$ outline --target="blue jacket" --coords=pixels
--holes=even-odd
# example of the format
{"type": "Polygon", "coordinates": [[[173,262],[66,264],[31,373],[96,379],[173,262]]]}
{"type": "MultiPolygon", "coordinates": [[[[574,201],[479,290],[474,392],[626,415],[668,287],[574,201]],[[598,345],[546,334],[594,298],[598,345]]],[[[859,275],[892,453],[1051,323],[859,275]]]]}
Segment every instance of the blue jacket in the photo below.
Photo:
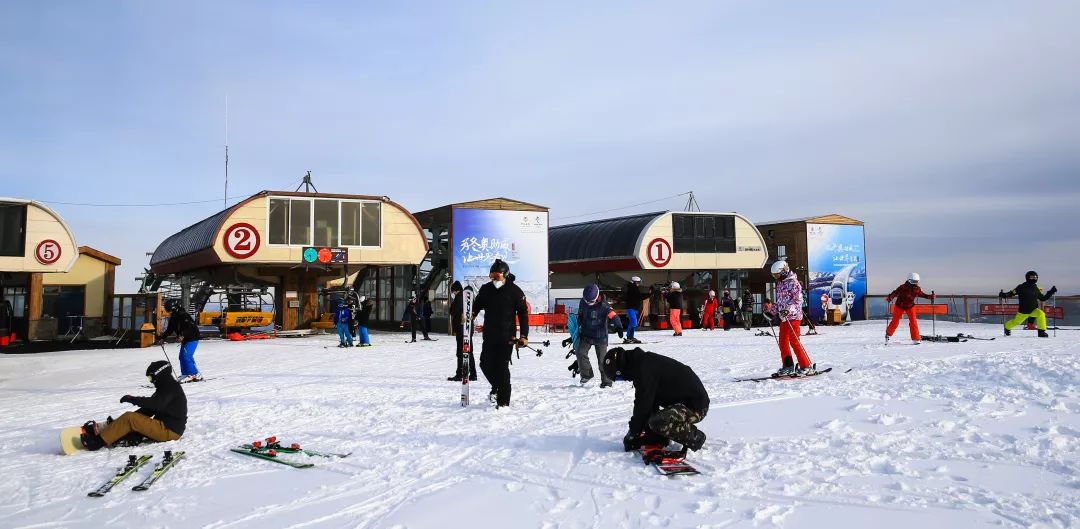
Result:
{"type": "Polygon", "coordinates": [[[341,305],[335,313],[334,320],[334,324],[342,324],[340,323],[349,324],[351,321],[351,310],[345,305],[341,305]]]}
{"type": "Polygon", "coordinates": [[[612,318],[617,329],[622,330],[621,321],[605,300],[591,305],[581,299],[577,315],[579,336],[588,340],[593,343],[608,343],[608,320],[612,318]]]}

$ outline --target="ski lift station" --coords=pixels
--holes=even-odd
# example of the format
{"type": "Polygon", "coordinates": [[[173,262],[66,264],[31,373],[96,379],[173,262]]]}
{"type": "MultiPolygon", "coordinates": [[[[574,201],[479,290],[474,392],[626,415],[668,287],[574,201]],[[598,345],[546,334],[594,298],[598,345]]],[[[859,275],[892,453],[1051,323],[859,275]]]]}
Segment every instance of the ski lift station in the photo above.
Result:
{"type": "MultiPolygon", "coordinates": [[[[199,321],[225,328],[241,328],[272,323],[284,330],[333,327],[326,317],[333,313],[335,292],[325,287],[333,279],[361,282],[366,278],[413,268],[427,255],[428,245],[420,224],[405,208],[384,196],[264,191],[243,200],[166,238],[153,252],[147,289],[165,292],[164,296],[179,298],[187,312],[204,313],[199,321]],[[209,303],[215,295],[221,299],[219,307],[209,303]],[[212,321],[215,316],[232,320],[212,321]]],[[[375,319],[396,317],[376,312],[375,319]]],[[[389,312],[388,307],[376,305],[376,311],[389,312]]],[[[339,287],[339,299],[346,289],[339,287]]]]}
{"type": "Polygon", "coordinates": [[[102,334],[108,326],[105,320],[112,306],[116,267],[121,264],[120,259],[87,246],[78,246],[72,231],[62,217],[45,204],[32,200],[0,197],[0,347],[5,347],[17,340],[41,340],[93,338],[102,334]]]}

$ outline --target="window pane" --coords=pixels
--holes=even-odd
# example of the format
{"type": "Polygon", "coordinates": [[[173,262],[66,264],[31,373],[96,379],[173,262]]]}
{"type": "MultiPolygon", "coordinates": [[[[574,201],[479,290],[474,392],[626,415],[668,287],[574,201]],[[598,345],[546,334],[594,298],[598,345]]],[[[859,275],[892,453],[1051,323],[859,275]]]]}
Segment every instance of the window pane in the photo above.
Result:
{"type": "Polygon", "coordinates": [[[334,200],[314,200],[314,220],[315,224],[314,237],[314,246],[337,246],[338,242],[338,201],[334,200]]]}
{"type": "Polygon", "coordinates": [[[370,203],[363,203],[362,214],[362,245],[367,246],[381,246],[381,203],[376,202],[370,203]]]}
{"type": "Polygon", "coordinates": [[[269,243],[274,244],[288,244],[289,199],[270,199],[269,225],[268,227],[269,235],[269,243]]]}
{"type": "Polygon", "coordinates": [[[0,206],[0,256],[9,256],[20,257],[24,256],[25,238],[25,229],[26,206],[22,204],[5,204],[0,206]]]}
{"type": "Polygon", "coordinates": [[[357,202],[341,202],[341,221],[340,232],[341,240],[340,244],[344,246],[357,246],[361,245],[361,214],[362,204],[357,202]]]}
{"type": "Polygon", "coordinates": [[[290,232],[289,243],[296,245],[309,245],[311,240],[310,232],[311,230],[310,220],[311,212],[311,201],[307,200],[291,200],[290,225],[290,232]]]}

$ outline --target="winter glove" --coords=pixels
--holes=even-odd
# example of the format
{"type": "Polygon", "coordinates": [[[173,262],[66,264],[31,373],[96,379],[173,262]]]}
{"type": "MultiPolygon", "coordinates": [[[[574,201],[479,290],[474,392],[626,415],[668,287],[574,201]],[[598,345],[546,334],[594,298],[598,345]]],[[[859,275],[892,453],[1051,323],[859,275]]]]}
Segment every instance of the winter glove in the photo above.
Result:
{"type": "Polygon", "coordinates": [[[524,336],[517,339],[516,342],[517,347],[521,348],[526,347],[527,347],[529,343],[527,337],[524,337],[524,336]]]}
{"type": "Polygon", "coordinates": [[[133,401],[134,397],[130,395],[125,395],[120,398],[120,402],[123,403],[133,403],[133,401]]]}
{"type": "Polygon", "coordinates": [[[624,437],[623,441],[624,451],[628,452],[639,449],[642,445],[642,437],[639,435],[632,432],[628,432],[624,437]]]}
{"type": "Polygon", "coordinates": [[[928,297],[929,300],[932,301],[936,300],[936,294],[931,293],[928,297]]]}
{"type": "Polygon", "coordinates": [[[620,339],[624,338],[624,333],[622,330],[619,330],[618,329],[617,334],[620,339]]]}
{"type": "Polygon", "coordinates": [[[779,315],[783,318],[785,318],[788,316],[789,312],[787,309],[783,309],[779,311],[779,315]]]}
{"type": "Polygon", "coordinates": [[[1053,296],[1057,291],[1057,290],[1056,286],[1052,286],[1047,293],[1048,296],[1053,296]]]}

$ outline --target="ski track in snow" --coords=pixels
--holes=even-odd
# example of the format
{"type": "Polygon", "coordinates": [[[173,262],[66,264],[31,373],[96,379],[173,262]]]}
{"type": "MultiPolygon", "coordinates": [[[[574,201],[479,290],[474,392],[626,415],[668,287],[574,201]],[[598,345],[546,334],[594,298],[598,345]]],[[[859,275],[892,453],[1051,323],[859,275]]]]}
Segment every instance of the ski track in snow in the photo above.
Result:
{"type": "MultiPolygon", "coordinates": [[[[647,348],[693,366],[711,394],[711,409],[700,426],[708,435],[706,449],[689,456],[703,476],[665,478],[620,448],[633,400],[632,384],[619,382],[613,388],[581,387],[568,375],[559,336],[533,333],[534,340],[552,339],[542,358],[526,353],[511,366],[514,386],[511,408],[496,410],[487,401],[488,384],[482,378],[472,385],[472,407],[459,407],[459,385],[444,380],[454,370],[453,341],[402,343],[400,334],[374,333],[375,348],[337,349],[331,335],[244,343],[203,340],[196,357],[203,373],[215,379],[186,385],[190,416],[186,435],[178,442],[58,456],[58,429],[134,409],[117,401],[123,394],[148,394],[142,374],[148,362],[161,358],[161,349],[78,351],[32,355],[0,355],[0,448],[6,456],[0,491],[0,527],[202,527],[220,529],[255,527],[537,527],[541,528],[628,527],[920,527],[1080,527],[1080,359],[1080,336],[1030,340],[1027,332],[996,340],[902,346],[882,344],[883,322],[862,322],[803,338],[814,361],[835,371],[805,380],[734,382],[733,378],[767,374],[780,363],[774,340],[737,329],[729,332],[690,330],[680,339],[661,331],[643,333],[647,348]],[[316,450],[353,453],[344,459],[309,458],[315,468],[294,469],[229,452],[229,447],[272,435],[316,450]],[[86,497],[132,454],[153,454],[156,460],[103,498],[86,497]],[[145,493],[130,491],[167,449],[188,451],[188,456],[145,493]]],[[[938,333],[997,336],[1000,326],[943,323],[938,333]]]]}

